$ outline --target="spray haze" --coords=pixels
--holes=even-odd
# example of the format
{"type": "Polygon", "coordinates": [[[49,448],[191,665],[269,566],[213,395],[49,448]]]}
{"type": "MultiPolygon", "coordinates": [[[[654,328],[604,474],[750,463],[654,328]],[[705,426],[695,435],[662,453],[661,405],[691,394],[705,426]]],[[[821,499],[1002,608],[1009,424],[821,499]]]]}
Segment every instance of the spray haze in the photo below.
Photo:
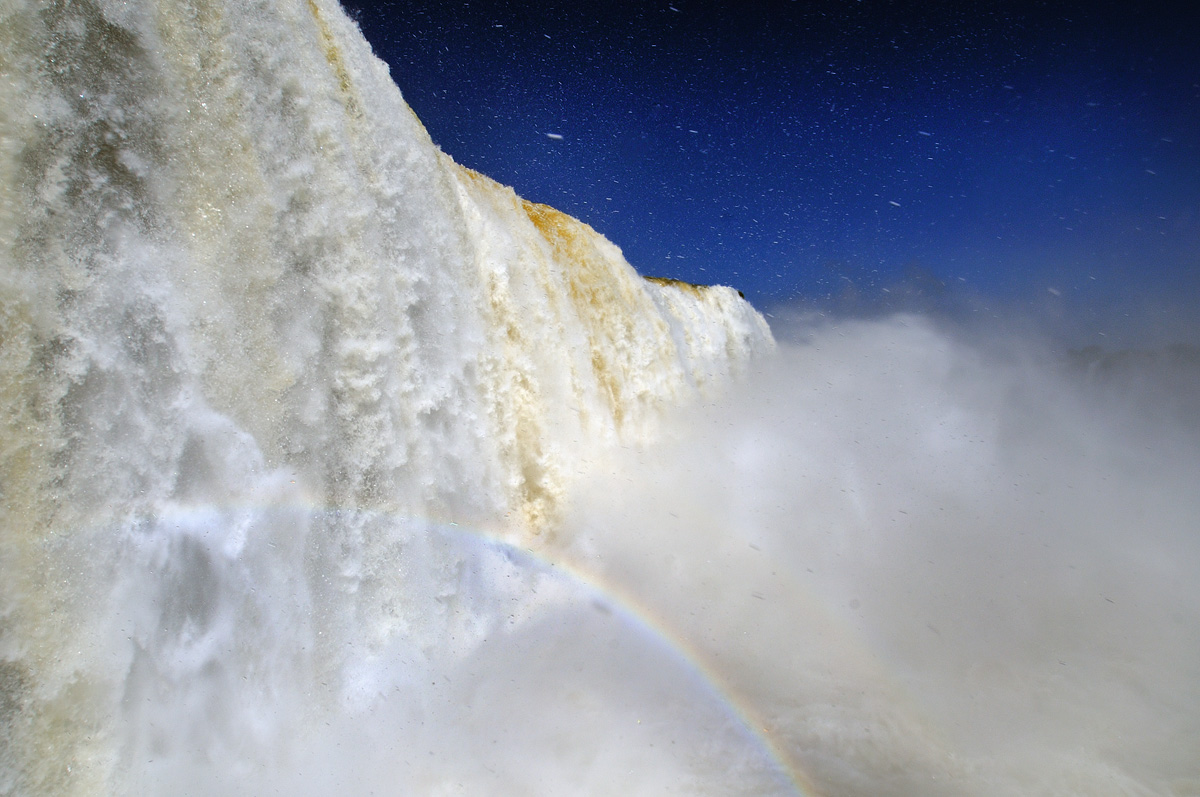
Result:
{"type": "Polygon", "coordinates": [[[804,325],[770,362],[724,401],[700,411],[679,439],[622,461],[577,511],[577,553],[672,618],[703,661],[716,669],[823,794],[1185,794],[1194,792],[1200,641],[1195,633],[1200,597],[1193,584],[1200,553],[1197,526],[1196,350],[1183,346],[1105,356],[1093,349],[1068,353],[1035,336],[999,332],[988,339],[913,314],[804,325]]]}

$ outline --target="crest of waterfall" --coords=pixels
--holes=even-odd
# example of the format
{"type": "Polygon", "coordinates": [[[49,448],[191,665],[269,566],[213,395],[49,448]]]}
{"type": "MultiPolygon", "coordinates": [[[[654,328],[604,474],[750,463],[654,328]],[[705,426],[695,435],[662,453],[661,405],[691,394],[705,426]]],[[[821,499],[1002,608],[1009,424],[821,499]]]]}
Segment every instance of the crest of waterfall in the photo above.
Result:
{"type": "Polygon", "coordinates": [[[436,530],[449,524],[485,528],[518,541],[552,533],[579,462],[604,447],[652,438],[664,411],[716,389],[754,355],[774,346],[764,320],[731,289],[645,280],[593,229],[458,165],[436,148],[369,47],[333,0],[182,0],[4,0],[0,8],[0,610],[0,794],[116,794],[183,748],[196,760],[238,760],[308,709],[284,693],[348,695],[347,663],[400,644],[417,663],[434,648],[471,647],[491,622],[470,610],[463,555],[436,530]]]}

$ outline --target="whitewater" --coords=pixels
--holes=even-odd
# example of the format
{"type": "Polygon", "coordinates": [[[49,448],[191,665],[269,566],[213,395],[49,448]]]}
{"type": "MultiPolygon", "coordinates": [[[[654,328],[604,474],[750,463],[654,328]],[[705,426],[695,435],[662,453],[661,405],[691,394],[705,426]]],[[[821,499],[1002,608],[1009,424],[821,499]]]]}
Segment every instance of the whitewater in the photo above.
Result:
{"type": "Polygon", "coordinates": [[[0,795],[416,794],[1200,795],[1200,357],[1194,347],[1072,352],[1026,327],[901,314],[871,319],[780,316],[775,331],[734,289],[643,278],[592,228],[457,164],[434,144],[354,25],[332,0],[0,2],[0,795]]]}

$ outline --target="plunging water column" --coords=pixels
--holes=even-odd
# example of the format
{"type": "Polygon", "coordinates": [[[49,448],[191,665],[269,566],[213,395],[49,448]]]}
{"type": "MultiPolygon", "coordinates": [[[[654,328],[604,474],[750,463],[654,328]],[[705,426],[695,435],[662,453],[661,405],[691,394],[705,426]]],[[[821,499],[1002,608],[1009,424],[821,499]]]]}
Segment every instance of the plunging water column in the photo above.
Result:
{"type": "Polygon", "coordinates": [[[277,740],[362,692],[362,673],[381,660],[409,663],[413,680],[495,632],[497,590],[528,610],[534,573],[496,550],[472,561],[454,528],[526,543],[553,534],[578,463],[608,446],[651,438],[662,413],[718,387],[750,357],[773,346],[766,324],[733,290],[644,281],[609,242],[583,224],[457,165],[434,145],[358,32],[334,1],[8,0],[0,6],[0,428],[0,709],[4,715],[0,794],[106,794],[208,768],[235,780],[280,753],[277,740]]]}

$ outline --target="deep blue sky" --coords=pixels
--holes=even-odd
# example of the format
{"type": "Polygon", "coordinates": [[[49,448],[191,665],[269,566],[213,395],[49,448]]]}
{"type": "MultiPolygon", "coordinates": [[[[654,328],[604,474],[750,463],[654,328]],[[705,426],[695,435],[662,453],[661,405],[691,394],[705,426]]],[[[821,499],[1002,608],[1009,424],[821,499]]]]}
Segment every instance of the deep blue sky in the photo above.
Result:
{"type": "Polygon", "coordinates": [[[912,287],[936,291],[940,285],[1006,300],[1099,303],[1128,294],[1168,297],[1178,308],[1200,306],[1200,28],[1197,18],[1129,2],[1031,4],[838,2],[717,4],[678,0],[590,8],[577,2],[343,1],[438,145],[460,162],[514,187],[520,195],[574,214],[613,240],[642,274],[734,285],[762,308],[793,299],[856,295],[867,301],[912,287]]]}

